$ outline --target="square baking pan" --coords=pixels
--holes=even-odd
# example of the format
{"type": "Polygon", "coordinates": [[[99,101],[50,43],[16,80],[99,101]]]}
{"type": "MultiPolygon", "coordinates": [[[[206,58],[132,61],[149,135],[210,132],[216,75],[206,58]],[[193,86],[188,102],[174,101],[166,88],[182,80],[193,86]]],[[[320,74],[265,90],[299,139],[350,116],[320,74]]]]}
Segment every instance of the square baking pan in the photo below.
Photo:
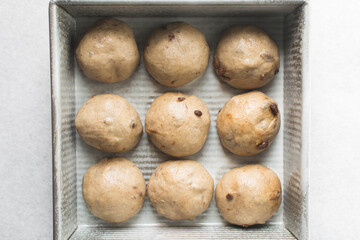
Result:
{"type": "MultiPolygon", "coordinates": [[[[308,162],[309,98],[310,84],[307,78],[307,1],[266,0],[228,1],[124,1],[120,0],[102,1],[69,1],[51,1],[49,6],[50,22],[52,109],[53,151],[54,239],[230,239],[308,239],[308,162]],[[207,104],[211,117],[211,126],[206,144],[200,152],[187,158],[199,161],[204,165],[213,177],[216,185],[222,175],[232,168],[251,163],[261,163],[273,169],[282,181],[283,201],[278,212],[265,225],[243,228],[228,224],[222,219],[213,200],[208,210],[192,221],[170,221],[156,214],[146,197],[142,211],[128,221],[118,224],[108,223],[93,216],[87,209],[81,193],[81,183],[83,175],[89,167],[103,157],[118,155],[102,152],[87,145],[81,140],[74,127],[74,119],[77,111],[88,98],[96,94],[110,93],[119,95],[125,98],[136,108],[144,124],[146,111],[156,97],[168,91],[179,91],[198,96],[207,104]],[[282,125],[279,134],[271,147],[259,155],[248,157],[235,156],[221,147],[216,131],[216,121],[217,113],[232,96],[245,92],[230,87],[217,78],[212,66],[212,56],[222,31],[228,27],[237,24],[254,24],[264,29],[278,44],[281,61],[280,70],[273,81],[266,86],[259,89],[277,101],[281,113],[282,125]],[[74,53],[76,46],[84,33],[95,21],[105,17],[114,17],[124,21],[133,29],[141,56],[146,41],[151,31],[165,23],[176,21],[186,21],[201,30],[205,35],[211,50],[211,56],[207,70],[201,78],[185,86],[173,89],[159,85],[146,72],[143,61],[130,79],[118,83],[110,84],[99,83],[86,78],[78,68],[74,53]]],[[[157,165],[161,162],[172,158],[158,151],[143,134],[140,144],[134,149],[121,155],[134,162],[142,171],[147,182],[157,165]]]]}

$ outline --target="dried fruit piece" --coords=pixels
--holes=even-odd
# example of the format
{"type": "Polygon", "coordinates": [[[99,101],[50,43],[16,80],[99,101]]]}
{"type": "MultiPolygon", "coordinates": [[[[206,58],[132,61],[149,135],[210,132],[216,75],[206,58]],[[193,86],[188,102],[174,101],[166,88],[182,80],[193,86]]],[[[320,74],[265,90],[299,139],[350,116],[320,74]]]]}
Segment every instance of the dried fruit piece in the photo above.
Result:
{"type": "Polygon", "coordinates": [[[173,34],[169,34],[168,37],[169,37],[169,41],[172,41],[175,37],[175,35],[173,34]]]}
{"type": "Polygon", "coordinates": [[[194,113],[196,116],[201,117],[202,116],[202,112],[199,110],[195,110],[194,113]]]}
{"type": "Polygon", "coordinates": [[[232,200],[233,198],[233,197],[229,192],[226,196],[226,197],[228,200],[232,200]]]}
{"type": "Polygon", "coordinates": [[[279,112],[278,108],[276,103],[271,103],[270,108],[274,116],[278,116],[277,115],[279,112]]]}

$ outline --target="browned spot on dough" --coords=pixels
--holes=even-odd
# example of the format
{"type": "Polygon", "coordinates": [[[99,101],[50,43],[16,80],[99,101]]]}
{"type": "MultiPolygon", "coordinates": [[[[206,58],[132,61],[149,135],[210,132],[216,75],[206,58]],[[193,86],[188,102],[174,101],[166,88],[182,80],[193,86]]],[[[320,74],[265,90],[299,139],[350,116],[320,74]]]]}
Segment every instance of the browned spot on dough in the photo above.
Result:
{"type": "Polygon", "coordinates": [[[228,200],[232,200],[233,198],[233,197],[229,192],[226,196],[226,197],[228,200]]]}
{"type": "Polygon", "coordinates": [[[135,123],[132,123],[131,127],[134,128],[135,128],[135,123]]]}
{"type": "Polygon", "coordinates": [[[185,100],[185,97],[180,97],[176,100],[179,102],[181,102],[185,100]]]}
{"type": "Polygon", "coordinates": [[[172,145],[175,145],[176,141],[174,141],[173,140],[172,145]]]}
{"type": "Polygon", "coordinates": [[[139,195],[141,197],[143,195],[142,192],[139,192],[138,196],[139,195]]]}
{"type": "Polygon", "coordinates": [[[155,130],[146,129],[146,133],[149,134],[158,134],[160,133],[155,130]]]}
{"type": "Polygon", "coordinates": [[[230,81],[231,79],[231,78],[223,74],[219,75],[221,76],[223,80],[230,81]]]}
{"type": "Polygon", "coordinates": [[[220,77],[224,80],[228,80],[227,81],[231,80],[231,78],[225,75],[226,69],[225,67],[221,67],[216,58],[214,58],[213,65],[215,69],[215,70],[220,77]]]}
{"type": "Polygon", "coordinates": [[[171,81],[171,84],[174,84],[175,82],[176,81],[171,81]]]}
{"type": "Polygon", "coordinates": [[[175,37],[176,36],[172,33],[168,35],[169,39],[169,41],[172,41],[175,37]]]}
{"type": "Polygon", "coordinates": [[[219,65],[216,57],[214,57],[213,64],[214,68],[217,68],[219,65]]]}
{"type": "Polygon", "coordinates": [[[226,68],[224,67],[220,67],[220,65],[217,69],[218,74],[221,75],[221,76],[225,74],[226,70],[226,68]]]}
{"type": "Polygon", "coordinates": [[[277,115],[279,112],[278,108],[276,103],[271,103],[270,108],[274,116],[278,116],[277,115]]]}
{"type": "Polygon", "coordinates": [[[196,116],[201,117],[202,116],[202,112],[199,110],[195,110],[194,113],[196,116]]]}
{"type": "Polygon", "coordinates": [[[268,142],[266,141],[264,141],[259,144],[257,144],[257,147],[261,149],[263,149],[267,147],[268,146],[268,142]]]}
{"type": "Polygon", "coordinates": [[[221,67],[216,58],[214,58],[213,65],[215,69],[215,70],[220,76],[224,74],[226,72],[226,68],[225,67],[221,67]]]}
{"type": "Polygon", "coordinates": [[[133,189],[137,189],[137,187],[135,186],[133,186],[133,189]]]}
{"type": "Polygon", "coordinates": [[[218,114],[223,110],[221,109],[219,109],[218,114]]]}
{"type": "Polygon", "coordinates": [[[260,57],[264,59],[266,61],[273,61],[274,59],[274,57],[268,52],[262,52],[261,54],[260,52],[260,57]]]}

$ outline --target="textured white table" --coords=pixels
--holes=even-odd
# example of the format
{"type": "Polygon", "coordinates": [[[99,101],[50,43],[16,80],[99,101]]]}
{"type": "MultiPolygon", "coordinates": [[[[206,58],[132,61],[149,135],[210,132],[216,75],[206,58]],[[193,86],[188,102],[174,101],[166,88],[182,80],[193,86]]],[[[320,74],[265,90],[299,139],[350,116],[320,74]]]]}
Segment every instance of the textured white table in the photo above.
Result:
{"type": "MultiPolygon", "coordinates": [[[[44,0],[36,1],[0,1],[1,16],[0,27],[1,31],[0,46],[0,202],[0,239],[52,239],[52,179],[51,132],[48,30],[48,2],[44,0]]],[[[357,228],[360,224],[360,142],[358,138],[360,134],[360,27],[360,3],[354,0],[346,1],[312,0],[310,4],[310,27],[309,38],[310,46],[311,108],[310,188],[309,195],[310,238],[314,240],[323,239],[359,239],[357,228]]]]}

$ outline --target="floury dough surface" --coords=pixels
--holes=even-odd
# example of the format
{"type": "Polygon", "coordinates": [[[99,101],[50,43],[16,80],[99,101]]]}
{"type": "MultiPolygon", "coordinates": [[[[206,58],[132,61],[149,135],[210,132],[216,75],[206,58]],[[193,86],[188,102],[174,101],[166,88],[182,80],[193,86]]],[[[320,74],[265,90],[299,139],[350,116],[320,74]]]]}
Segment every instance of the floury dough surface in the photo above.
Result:
{"type": "Polygon", "coordinates": [[[148,196],[153,206],[157,212],[167,218],[174,220],[193,220],[198,215],[206,210],[210,204],[213,196],[214,182],[211,176],[205,168],[198,162],[191,160],[174,160],[161,163],[155,170],[148,183],[148,196]]]}
{"type": "Polygon", "coordinates": [[[225,31],[221,37],[216,49],[213,61],[213,65],[218,76],[225,82],[234,88],[243,89],[252,89],[262,87],[271,81],[279,70],[280,64],[280,60],[278,48],[275,42],[261,29],[252,25],[240,25],[229,28],[225,31]]]}
{"type": "Polygon", "coordinates": [[[145,199],[146,185],[144,178],[141,172],[134,163],[124,158],[116,157],[112,158],[104,158],[89,168],[83,178],[82,188],[83,196],[89,210],[96,216],[109,222],[123,222],[135,215],[142,207],[145,199]]]}
{"type": "Polygon", "coordinates": [[[143,127],[139,116],[137,112],[130,104],[127,100],[117,95],[109,94],[103,94],[91,97],[79,110],[75,119],[75,126],[79,134],[86,143],[100,150],[107,152],[116,152],[120,153],[128,151],[135,147],[140,140],[143,132],[143,127]]]}
{"type": "Polygon", "coordinates": [[[281,201],[281,184],[278,177],[271,169],[259,164],[248,165],[230,170],[220,180],[216,187],[215,197],[217,206],[222,216],[230,223],[246,227],[257,224],[263,224],[276,212],[280,205],[281,201]]]}
{"type": "Polygon", "coordinates": [[[217,121],[217,129],[219,137],[223,146],[233,153],[242,156],[249,156],[257,154],[263,151],[269,147],[279,132],[280,126],[280,114],[276,102],[262,92],[256,91],[246,93],[235,96],[228,101],[218,114],[217,121]]]}
{"type": "Polygon", "coordinates": [[[102,19],[95,23],[85,34],[82,38],[76,50],[76,56],[77,62],[85,75],[89,78],[100,82],[111,83],[122,81],[130,77],[133,73],[140,62],[140,56],[133,32],[127,24],[117,19],[102,19]]]}
{"type": "Polygon", "coordinates": [[[170,87],[177,87],[182,86],[200,77],[208,65],[210,53],[210,49],[206,41],[204,34],[194,27],[187,23],[183,22],[174,22],[165,25],[153,31],[148,40],[144,52],[144,60],[147,70],[152,77],[161,84],[170,87]]]}
{"type": "Polygon", "coordinates": [[[168,92],[155,99],[146,115],[145,125],[145,129],[153,144],[163,152],[169,155],[177,157],[189,156],[199,151],[203,146],[207,138],[210,125],[210,117],[208,109],[204,102],[199,98],[193,95],[189,95],[177,92],[168,92]]]}

